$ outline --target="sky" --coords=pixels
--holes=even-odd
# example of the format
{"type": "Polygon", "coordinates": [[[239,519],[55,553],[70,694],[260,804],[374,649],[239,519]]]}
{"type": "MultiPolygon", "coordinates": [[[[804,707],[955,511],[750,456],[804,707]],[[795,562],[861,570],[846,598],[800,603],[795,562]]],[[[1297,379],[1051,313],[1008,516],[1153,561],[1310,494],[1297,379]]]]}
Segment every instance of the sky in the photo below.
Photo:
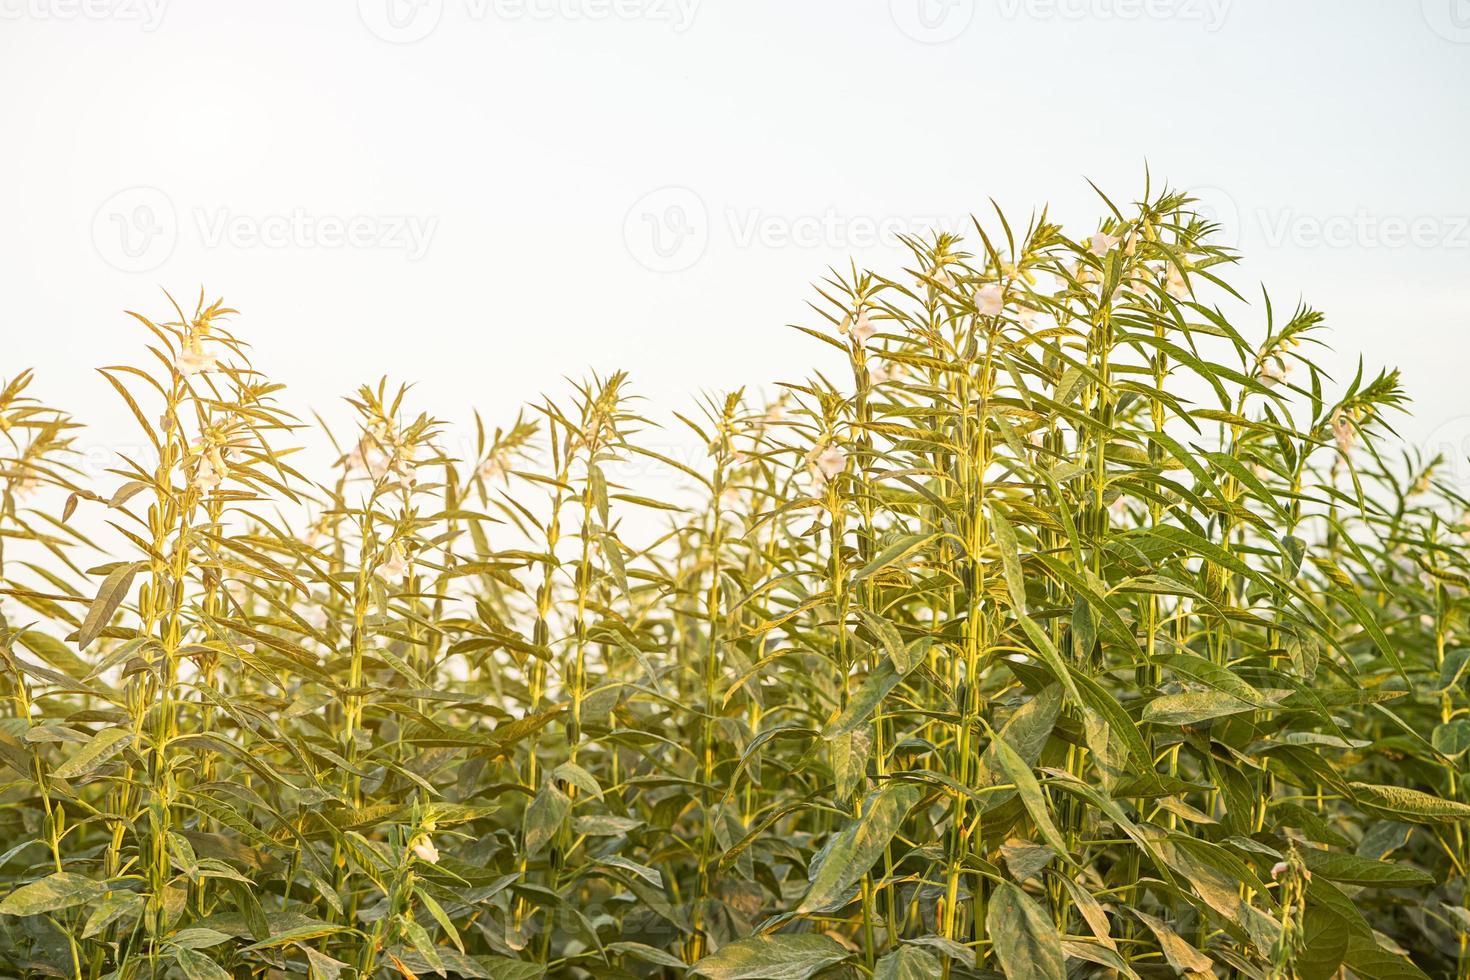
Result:
{"type": "MultiPolygon", "coordinates": [[[[90,461],[137,442],[129,417],[94,367],[143,361],[144,332],[123,311],[168,317],[165,289],[190,301],[202,289],[241,311],[234,329],[254,345],[254,364],[285,385],[288,409],[345,420],[342,396],[382,375],[415,385],[412,406],[453,422],[509,423],[522,402],[567,391],[565,378],[626,368],[652,419],[691,409],[699,392],[769,388],[829,364],[828,352],[787,325],[816,322],[806,304],[828,266],[903,267],[895,233],[959,226],[994,199],[1019,222],[1043,204],[1077,237],[1092,232],[1103,209],[1087,180],[1126,200],[1139,195],[1146,177],[1197,193],[1246,256],[1234,280],[1248,292],[1263,284],[1281,307],[1305,300],[1327,313],[1335,374],[1398,365],[1417,407],[1398,429],[1427,450],[1470,454],[1470,180],[1470,0],[473,0],[0,0],[0,378],[35,367],[34,393],[83,420],[90,461]]],[[[1241,325],[1259,329],[1259,303],[1241,325]]]]}

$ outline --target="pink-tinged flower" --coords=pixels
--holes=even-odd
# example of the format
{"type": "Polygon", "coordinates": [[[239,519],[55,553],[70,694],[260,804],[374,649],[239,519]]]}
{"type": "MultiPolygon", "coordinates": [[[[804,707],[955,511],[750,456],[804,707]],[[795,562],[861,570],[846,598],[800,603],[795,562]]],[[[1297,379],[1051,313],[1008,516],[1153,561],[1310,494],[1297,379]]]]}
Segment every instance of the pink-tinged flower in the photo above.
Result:
{"type": "Polygon", "coordinates": [[[1344,455],[1349,454],[1353,448],[1357,437],[1357,431],[1352,421],[1339,408],[1331,418],[1331,428],[1339,450],[1344,455]]]}
{"type": "Polygon", "coordinates": [[[845,469],[848,454],[835,444],[815,448],[807,455],[807,463],[812,475],[814,486],[818,489],[822,488],[845,469]]]}
{"type": "Polygon", "coordinates": [[[393,474],[402,490],[412,490],[417,483],[416,464],[410,456],[399,456],[391,461],[389,472],[393,474]]]}
{"type": "Polygon", "coordinates": [[[392,463],[391,458],[376,445],[364,439],[348,456],[348,465],[350,470],[364,470],[372,480],[382,479],[388,473],[392,463]]]}
{"type": "Polygon", "coordinates": [[[202,493],[209,493],[218,487],[221,481],[221,474],[214,466],[208,454],[200,456],[196,464],[191,482],[192,487],[202,493]]]}
{"type": "Polygon", "coordinates": [[[1260,369],[1260,381],[1264,387],[1272,387],[1285,381],[1292,370],[1292,364],[1284,362],[1274,357],[1263,362],[1260,369]]]}
{"type": "Polygon", "coordinates": [[[890,361],[881,361],[869,369],[869,380],[874,385],[880,385],[897,379],[905,375],[903,365],[890,361]]]}
{"type": "Polygon", "coordinates": [[[507,477],[507,471],[503,461],[498,455],[491,455],[477,466],[477,475],[482,479],[487,481],[507,477]]]}
{"type": "Polygon", "coordinates": [[[1039,313],[1037,310],[1024,306],[1019,306],[1016,311],[1016,318],[1023,327],[1030,329],[1034,326],[1039,313]]]}
{"type": "Polygon", "coordinates": [[[412,852],[416,858],[431,864],[437,863],[440,857],[439,852],[428,836],[421,836],[416,838],[411,848],[412,852]]]}
{"type": "Polygon", "coordinates": [[[869,339],[877,332],[877,328],[872,324],[867,309],[860,309],[855,320],[851,317],[845,317],[839,327],[839,332],[844,335],[850,335],[859,346],[864,346],[869,339]]]}
{"type": "Polygon", "coordinates": [[[17,500],[23,500],[33,496],[42,488],[42,481],[34,472],[25,468],[18,477],[12,479],[10,491],[12,496],[17,500]]]}
{"type": "Polygon", "coordinates": [[[1166,276],[1165,289],[1170,297],[1181,301],[1189,298],[1191,294],[1188,284],[1184,276],[1175,265],[1169,264],[1166,276]]]}
{"type": "Polygon", "coordinates": [[[185,376],[190,376],[210,371],[217,370],[217,356],[195,349],[186,349],[181,351],[177,359],[176,366],[180,373],[185,376]]]}
{"type": "MultiPolygon", "coordinates": [[[[1271,870],[1271,877],[1273,881],[1278,879],[1281,875],[1286,873],[1292,869],[1292,865],[1285,861],[1281,861],[1274,864],[1271,870]]],[[[1302,881],[1310,881],[1312,877],[1312,872],[1298,862],[1296,866],[1302,881]]]]}
{"type": "Polygon", "coordinates": [[[1004,290],[999,284],[986,284],[977,289],[974,299],[977,315],[988,316],[995,316],[1000,314],[1004,307],[1004,290]]]}
{"type": "Polygon", "coordinates": [[[1101,232],[1092,235],[1089,240],[1089,250],[1094,254],[1100,256],[1104,255],[1121,242],[1120,237],[1101,232]]]}
{"type": "Polygon", "coordinates": [[[391,547],[388,559],[379,566],[378,571],[383,577],[392,580],[401,580],[408,572],[408,563],[400,545],[396,543],[391,547]]]}

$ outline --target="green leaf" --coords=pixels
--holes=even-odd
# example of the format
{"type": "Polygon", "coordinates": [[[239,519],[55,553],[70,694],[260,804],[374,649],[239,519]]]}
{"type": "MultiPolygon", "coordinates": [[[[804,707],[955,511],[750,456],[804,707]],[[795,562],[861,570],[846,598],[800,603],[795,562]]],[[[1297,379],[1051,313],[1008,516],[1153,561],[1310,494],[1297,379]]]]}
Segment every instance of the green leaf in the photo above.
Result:
{"type": "Polygon", "coordinates": [[[1193,691],[1159,697],[1145,706],[1141,716],[1143,721],[1156,724],[1185,726],[1198,724],[1212,719],[1255,710],[1256,706],[1219,691],[1193,691]]]}
{"type": "Polygon", "coordinates": [[[127,595],[133,579],[142,563],[127,563],[114,568],[103,581],[76,636],[76,643],[79,649],[85,649],[102,631],[127,595]]]}
{"type": "Polygon", "coordinates": [[[557,779],[575,786],[600,802],[603,798],[602,790],[595,777],[583,767],[573,762],[567,761],[556,767],[551,774],[551,779],[557,779]]]}
{"type": "Polygon", "coordinates": [[[1435,750],[1450,759],[1458,758],[1470,749],[1470,718],[1458,718],[1438,726],[1432,732],[1431,741],[1435,750]]]}
{"type": "Polygon", "coordinates": [[[1050,917],[1039,904],[1013,883],[1006,881],[1001,883],[991,897],[986,923],[994,952],[1007,977],[1029,980],[1066,980],[1061,937],[1050,917]]]}
{"type": "Polygon", "coordinates": [[[1211,980],[1214,976],[1212,960],[1182,938],[1162,920],[1132,908],[1133,913],[1153,932],[1167,961],[1179,975],[1190,980],[1211,980]]]}
{"type": "Polygon", "coordinates": [[[1454,823],[1470,818],[1470,805],[1445,799],[1405,787],[1349,782],[1349,787],[1359,806],[1393,820],[1406,820],[1419,823],[1454,823]]]}
{"type": "Polygon", "coordinates": [[[844,946],[827,936],[808,934],[782,935],[757,935],[730,943],[696,963],[692,969],[694,973],[715,980],[805,980],[821,970],[847,959],[850,953],[844,946]]]}
{"type": "Polygon", "coordinates": [[[549,780],[542,787],[524,812],[524,845],[528,853],[536,854],[549,843],[570,811],[571,805],[570,798],[549,780]]]}
{"type": "Polygon", "coordinates": [[[681,971],[685,969],[685,962],[664,951],[639,942],[624,941],[611,943],[606,947],[609,953],[629,956],[651,964],[681,971]]]}
{"type": "Polygon", "coordinates": [[[131,741],[131,732],[125,727],[114,727],[101,730],[93,735],[85,745],[54,771],[54,775],[63,779],[74,779],[90,774],[105,763],[131,741]]]}
{"type": "Polygon", "coordinates": [[[1012,605],[1017,611],[1026,609],[1025,584],[1017,538],[1013,528],[1000,507],[993,504],[989,508],[990,519],[995,531],[996,541],[1001,553],[1004,575],[1012,605]]]}
{"type": "Polygon", "coordinates": [[[1066,845],[1049,812],[1045,795],[1029,764],[1010,745],[1005,738],[992,732],[992,746],[996,751],[996,757],[1002,769],[1015,785],[1023,805],[1045,840],[1057,854],[1070,863],[1071,858],[1066,845]]]}
{"type": "Polygon", "coordinates": [[[61,641],[47,634],[34,630],[25,630],[17,635],[16,639],[35,655],[73,680],[81,680],[86,678],[90,672],[88,665],[61,641]]]}
{"type": "Polygon", "coordinates": [[[899,538],[885,548],[864,566],[853,573],[850,580],[853,585],[875,573],[891,565],[900,559],[923,547],[938,536],[934,534],[909,534],[899,538]]]}
{"type": "Polygon", "coordinates": [[[855,693],[850,697],[847,705],[822,731],[823,738],[832,739],[851,732],[865,724],[878,705],[902,679],[891,660],[884,660],[871,673],[855,693]]]}
{"type": "Polygon", "coordinates": [[[1368,887],[1385,887],[1392,888],[1429,886],[1434,884],[1435,878],[1426,872],[1406,865],[1370,859],[1351,854],[1321,851],[1311,848],[1304,848],[1299,851],[1305,864],[1310,872],[1340,883],[1368,887]]]}
{"type": "Polygon", "coordinates": [[[913,945],[902,945],[883,956],[875,965],[872,980],[939,980],[942,974],[940,961],[932,954],[913,945]]]}
{"type": "Polygon", "coordinates": [[[214,962],[208,955],[189,948],[180,948],[175,950],[175,961],[189,980],[232,980],[232,975],[214,962]]]}
{"type": "Polygon", "coordinates": [[[877,638],[898,675],[906,675],[924,660],[927,644],[906,645],[896,627],[882,617],[858,607],[855,611],[877,638]]]}
{"type": "Polygon", "coordinates": [[[104,884],[93,879],[67,872],[59,872],[21,887],[10,893],[0,904],[0,914],[19,916],[28,916],[57,911],[90,902],[105,891],[104,884]]]}
{"type": "Polygon", "coordinates": [[[881,856],[907,814],[923,795],[923,790],[914,783],[888,783],[864,802],[862,815],[837,835],[827,848],[812,878],[810,888],[796,910],[798,915],[822,909],[844,899],[849,891],[881,856]]]}

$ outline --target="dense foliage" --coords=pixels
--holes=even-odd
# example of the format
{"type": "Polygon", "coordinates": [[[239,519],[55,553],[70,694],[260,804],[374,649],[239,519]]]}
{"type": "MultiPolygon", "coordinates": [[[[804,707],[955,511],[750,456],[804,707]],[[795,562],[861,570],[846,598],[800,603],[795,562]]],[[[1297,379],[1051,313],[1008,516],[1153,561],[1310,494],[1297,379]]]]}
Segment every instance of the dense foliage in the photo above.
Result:
{"type": "Polygon", "coordinates": [[[31,399],[23,372],[0,395],[4,617],[0,637],[0,962],[7,977],[533,977],[1084,976],[1408,977],[1470,975],[1467,899],[1467,503],[1423,460],[1395,448],[1390,414],[1404,399],[1391,372],[1334,383],[1311,359],[1321,317],[1259,303],[1247,328],[1221,311],[1246,305],[1220,276],[1232,260],[1182,195],[1166,192],[1109,215],[1078,241],[1040,215],[1021,234],[998,215],[965,246],[948,234],[910,243],[913,266],[896,279],[854,270],[821,283],[812,337],[836,351],[845,371],[789,385],[768,405],[734,393],[681,420],[709,450],[696,464],[650,448],[671,441],[639,415],[624,375],[595,376],[454,454],[439,423],[404,408],[413,395],[380,383],[350,399],[361,423],[324,479],[298,473],[291,449],[313,437],[250,364],[219,302],[159,323],[137,315],[150,345],[143,365],[102,368],[148,447],[90,475],[78,465],[73,421],[31,399]]]}

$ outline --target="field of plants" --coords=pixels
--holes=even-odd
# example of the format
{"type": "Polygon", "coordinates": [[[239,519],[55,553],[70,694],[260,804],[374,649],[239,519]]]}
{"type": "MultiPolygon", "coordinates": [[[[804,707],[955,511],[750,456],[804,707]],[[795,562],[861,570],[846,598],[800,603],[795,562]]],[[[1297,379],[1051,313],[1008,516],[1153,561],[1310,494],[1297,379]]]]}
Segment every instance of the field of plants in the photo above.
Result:
{"type": "Polygon", "coordinates": [[[82,466],[79,427],[18,364],[0,384],[0,975],[31,978],[772,978],[1470,978],[1467,500],[1392,431],[1407,398],[1391,370],[1331,379],[1318,364],[1323,317],[1230,285],[1232,256],[1182,194],[1164,191],[1123,207],[1100,195],[1101,222],[1074,239],[1040,213],[1023,226],[983,214],[965,241],[943,234],[911,241],[906,269],[833,271],[817,287],[805,333],[831,371],[778,385],[778,398],[709,394],[671,424],[708,447],[698,460],[679,457],[624,373],[592,374],[507,419],[478,423],[472,451],[449,451],[448,426],[413,409],[414,391],[378,382],[350,397],[359,425],[334,436],[336,468],[298,470],[324,428],[248,361],[248,318],[209,300],[136,319],[137,361],[99,368],[145,447],[99,468],[82,466]]]}

